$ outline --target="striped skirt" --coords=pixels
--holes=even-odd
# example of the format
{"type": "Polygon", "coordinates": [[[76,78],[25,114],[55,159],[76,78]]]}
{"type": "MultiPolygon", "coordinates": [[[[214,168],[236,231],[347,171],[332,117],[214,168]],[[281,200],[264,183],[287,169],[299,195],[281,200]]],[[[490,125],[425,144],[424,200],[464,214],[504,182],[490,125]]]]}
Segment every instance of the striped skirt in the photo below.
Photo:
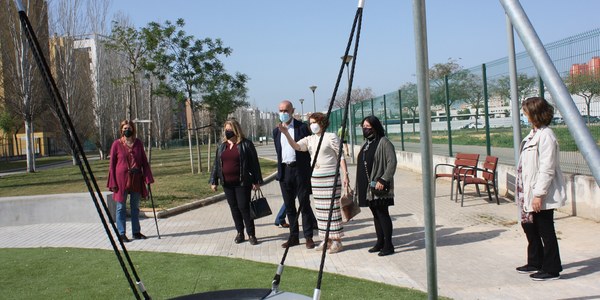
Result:
{"type": "MultiPolygon", "coordinates": [[[[335,172],[335,168],[321,168],[319,169],[314,169],[311,180],[313,197],[315,202],[316,216],[318,223],[319,235],[323,240],[325,237],[325,232],[327,225],[331,203],[331,197],[334,185],[335,172]]],[[[341,185],[339,178],[336,187],[335,197],[329,235],[329,239],[340,239],[343,235],[342,217],[340,207],[341,185]]]]}

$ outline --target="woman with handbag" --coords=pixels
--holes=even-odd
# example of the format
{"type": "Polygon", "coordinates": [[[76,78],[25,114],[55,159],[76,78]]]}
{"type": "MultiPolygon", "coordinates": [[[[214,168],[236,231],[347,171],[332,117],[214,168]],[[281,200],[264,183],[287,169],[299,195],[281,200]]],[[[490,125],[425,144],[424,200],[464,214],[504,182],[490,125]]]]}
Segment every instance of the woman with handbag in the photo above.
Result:
{"type": "Polygon", "coordinates": [[[394,247],[392,243],[392,233],[393,229],[392,222],[389,212],[389,206],[394,205],[394,195],[393,190],[394,176],[397,163],[395,149],[393,145],[386,136],[382,125],[378,118],[374,116],[367,116],[362,120],[361,125],[365,141],[358,155],[357,163],[356,186],[355,197],[358,197],[358,202],[360,207],[369,207],[373,214],[375,230],[377,238],[376,244],[367,251],[373,253],[377,252],[379,256],[386,256],[394,253],[394,247]]]}
{"type": "MultiPolygon", "coordinates": [[[[324,247],[329,247],[329,253],[336,253],[342,251],[342,246],[341,239],[343,235],[342,216],[340,206],[341,185],[339,181],[334,184],[334,180],[337,172],[336,167],[339,150],[339,139],[335,133],[323,132],[329,124],[326,114],[321,113],[314,113],[309,116],[310,128],[314,134],[303,138],[296,143],[284,123],[279,125],[280,132],[285,135],[290,145],[297,151],[306,151],[310,152],[313,161],[321,135],[324,135],[323,140],[311,178],[311,183],[312,191],[315,202],[316,215],[319,231],[319,235],[322,239],[321,243],[316,247],[316,251],[322,251],[324,247]],[[335,186],[334,204],[329,234],[330,243],[325,241],[325,233],[327,226],[331,204],[331,196],[335,186]]],[[[349,181],[346,163],[342,154],[341,167],[344,187],[347,187],[349,181]]]]}
{"type": "Polygon", "coordinates": [[[135,125],[130,120],[125,120],[120,123],[119,130],[121,137],[113,142],[110,152],[110,159],[107,186],[113,194],[113,200],[117,202],[116,213],[116,221],[120,239],[124,242],[130,242],[126,235],[126,212],[127,208],[126,203],[127,197],[129,194],[132,234],[133,239],[146,239],[147,237],[141,233],[139,218],[139,210],[140,198],[148,198],[148,191],[145,186],[154,182],[153,176],[146,156],[143,144],[136,136],[136,132],[135,125]]]}
{"type": "Polygon", "coordinates": [[[521,141],[516,183],[517,189],[516,198],[521,218],[520,222],[528,242],[527,251],[527,263],[515,269],[520,273],[533,273],[529,275],[533,280],[540,281],[559,279],[562,268],[557,238],[554,223],[554,210],[565,205],[566,199],[565,181],[561,171],[559,158],[560,154],[558,142],[553,130],[548,127],[554,115],[554,109],[543,97],[531,97],[523,101],[522,105],[523,113],[528,119],[532,126],[532,131],[521,141]]]}
{"type": "Polygon", "coordinates": [[[229,205],[237,233],[234,242],[239,244],[245,241],[244,230],[245,229],[251,245],[257,245],[258,243],[255,233],[255,224],[250,212],[250,208],[251,194],[252,190],[259,190],[263,180],[256,150],[252,142],[244,137],[240,124],[236,120],[231,119],[224,122],[223,142],[217,149],[212,172],[209,181],[212,190],[216,191],[220,181],[229,205]]]}

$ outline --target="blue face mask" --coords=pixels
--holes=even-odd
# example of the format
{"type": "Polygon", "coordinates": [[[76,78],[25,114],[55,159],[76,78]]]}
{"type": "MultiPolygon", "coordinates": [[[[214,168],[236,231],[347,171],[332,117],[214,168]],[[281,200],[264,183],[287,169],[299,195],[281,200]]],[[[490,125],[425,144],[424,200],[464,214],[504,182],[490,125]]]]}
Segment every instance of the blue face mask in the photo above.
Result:
{"type": "Polygon", "coordinates": [[[290,115],[288,113],[284,112],[280,112],[279,114],[279,118],[281,122],[286,123],[290,120],[290,115]]]}

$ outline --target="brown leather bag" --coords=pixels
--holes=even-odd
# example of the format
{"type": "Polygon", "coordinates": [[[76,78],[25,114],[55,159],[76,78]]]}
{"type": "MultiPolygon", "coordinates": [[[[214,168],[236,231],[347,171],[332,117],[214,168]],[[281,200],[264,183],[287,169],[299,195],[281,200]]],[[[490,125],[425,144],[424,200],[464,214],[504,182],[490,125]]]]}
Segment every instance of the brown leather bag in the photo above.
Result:
{"type": "Polygon", "coordinates": [[[132,168],[128,170],[128,174],[126,186],[126,191],[131,192],[142,193],[143,178],[141,170],[137,168],[132,168]]]}

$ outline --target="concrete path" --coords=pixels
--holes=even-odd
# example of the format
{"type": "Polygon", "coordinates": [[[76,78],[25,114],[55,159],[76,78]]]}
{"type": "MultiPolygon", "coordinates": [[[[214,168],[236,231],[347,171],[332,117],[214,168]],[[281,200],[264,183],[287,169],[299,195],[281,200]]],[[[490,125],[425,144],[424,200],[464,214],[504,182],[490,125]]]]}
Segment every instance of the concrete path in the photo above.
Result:
{"type": "MultiPolygon", "coordinates": [[[[487,202],[486,197],[477,197],[473,189],[467,191],[464,208],[449,199],[450,183],[445,181],[438,181],[435,203],[437,234],[437,278],[439,295],[459,299],[600,299],[600,223],[556,213],[556,225],[564,270],[559,281],[534,282],[526,275],[518,274],[514,268],[525,263],[526,247],[525,237],[516,221],[516,209],[512,202],[501,200],[501,205],[487,202]]],[[[326,257],[325,271],[427,291],[427,268],[423,226],[424,222],[421,175],[398,168],[395,178],[397,192],[396,205],[390,209],[393,218],[395,254],[382,258],[366,251],[376,242],[371,212],[366,208],[352,221],[345,226],[344,251],[326,257]]],[[[162,239],[157,239],[154,222],[152,218],[142,219],[142,230],[150,239],[142,241],[137,240],[127,244],[128,250],[167,252],[242,258],[266,263],[279,264],[284,251],[279,245],[287,239],[288,230],[273,226],[274,215],[257,220],[257,234],[260,244],[252,247],[248,242],[240,244],[232,243],[236,234],[226,201],[216,203],[163,219],[158,220],[162,239]]],[[[98,219],[87,222],[67,223],[49,223],[0,227],[0,248],[69,247],[110,249],[110,244],[98,219]]],[[[307,249],[302,244],[290,249],[285,265],[318,270],[322,253],[307,249]]],[[[278,210],[282,200],[277,182],[273,181],[262,188],[274,212],[278,210]]],[[[285,290],[286,280],[284,271],[281,288],[285,290]]],[[[266,288],[270,286],[271,277],[264,279],[266,288]]],[[[322,290],[328,290],[327,282],[322,283],[322,290]]],[[[135,262],[135,252],[131,256],[135,262]]]]}

